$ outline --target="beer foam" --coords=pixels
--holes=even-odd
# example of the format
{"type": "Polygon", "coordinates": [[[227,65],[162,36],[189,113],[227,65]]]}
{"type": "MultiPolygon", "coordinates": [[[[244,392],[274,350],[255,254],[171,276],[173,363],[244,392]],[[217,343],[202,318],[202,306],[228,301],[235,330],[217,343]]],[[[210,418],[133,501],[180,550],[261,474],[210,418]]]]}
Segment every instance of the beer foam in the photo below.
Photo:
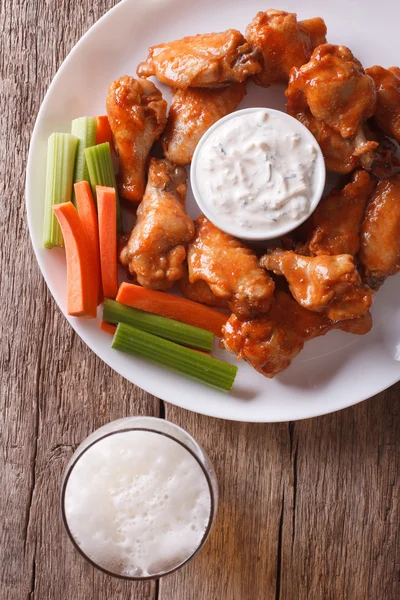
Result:
{"type": "Polygon", "coordinates": [[[82,551],[99,566],[118,575],[141,577],[162,574],[178,566],[194,553],[201,542],[210,519],[211,501],[208,483],[203,471],[195,458],[182,446],[166,436],[151,432],[139,431],[125,431],[116,433],[97,442],[81,455],[71,473],[65,490],[65,513],[70,531],[82,551]]]}

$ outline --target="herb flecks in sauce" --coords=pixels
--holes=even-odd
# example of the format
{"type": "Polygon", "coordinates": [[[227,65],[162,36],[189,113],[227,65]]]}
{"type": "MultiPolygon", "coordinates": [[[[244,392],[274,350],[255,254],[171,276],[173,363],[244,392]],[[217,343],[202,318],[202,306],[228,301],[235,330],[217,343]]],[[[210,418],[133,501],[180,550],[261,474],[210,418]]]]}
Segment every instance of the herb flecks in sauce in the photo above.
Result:
{"type": "Polygon", "coordinates": [[[310,204],[314,194],[317,153],[316,143],[308,136],[294,130],[294,126],[278,114],[261,110],[241,114],[226,121],[216,128],[204,142],[198,157],[197,176],[199,189],[203,200],[214,214],[225,221],[247,230],[262,230],[269,231],[293,223],[293,228],[310,210],[310,204]]]}

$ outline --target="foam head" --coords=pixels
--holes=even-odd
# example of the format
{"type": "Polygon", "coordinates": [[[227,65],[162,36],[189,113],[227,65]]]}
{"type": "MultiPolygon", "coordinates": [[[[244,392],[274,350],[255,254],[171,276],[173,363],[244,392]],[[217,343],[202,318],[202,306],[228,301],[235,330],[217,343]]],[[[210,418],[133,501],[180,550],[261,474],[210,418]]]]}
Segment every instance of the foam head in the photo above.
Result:
{"type": "Polygon", "coordinates": [[[128,577],[141,577],[161,575],[179,566],[193,554],[202,542],[211,518],[211,497],[209,484],[201,465],[186,448],[169,437],[155,432],[133,430],[117,432],[100,439],[82,453],[73,467],[66,483],[64,499],[65,517],[71,534],[83,553],[100,567],[112,573],[128,577]]]}

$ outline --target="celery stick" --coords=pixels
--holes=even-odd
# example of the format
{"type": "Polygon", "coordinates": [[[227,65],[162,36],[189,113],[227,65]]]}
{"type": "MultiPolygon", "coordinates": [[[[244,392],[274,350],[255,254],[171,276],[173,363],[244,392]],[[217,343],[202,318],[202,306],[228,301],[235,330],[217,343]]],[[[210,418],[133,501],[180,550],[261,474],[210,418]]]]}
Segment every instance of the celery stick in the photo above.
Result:
{"type": "Polygon", "coordinates": [[[74,175],[74,183],[82,181],[89,181],[89,174],[85,159],[84,150],[88,147],[94,146],[96,141],[97,120],[93,117],[80,117],[72,121],[71,133],[77,137],[79,141],[76,155],[74,175]]]}
{"type": "Polygon", "coordinates": [[[96,197],[96,186],[114,187],[117,194],[117,229],[119,233],[122,233],[122,218],[116,183],[112,161],[109,142],[105,142],[105,143],[86,148],[84,152],[89,174],[90,182],[94,197],[96,197]]]}
{"type": "Polygon", "coordinates": [[[230,391],[232,387],[237,371],[237,367],[162,338],[123,323],[119,323],[113,339],[112,347],[117,350],[141,357],[177,372],[224,391],[230,391]]]}
{"type": "Polygon", "coordinates": [[[64,246],[63,236],[57,220],[52,209],[53,205],[67,202],[71,200],[74,168],[75,159],[78,141],[77,137],[66,133],[53,133],[48,140],[47,164],[46,177],[45,200],[43,243],[44,247],[49,248],[56,246],[64,246]]]}
{"type": "Polygon", "coordinates": [[[168,339],[183,345],[211,352],[213,339],[213,334],[206,330],[171,319],[149,313],[133,308],[129,307],[110,299],[104,299],[103,320],[112,324],[124,323],[166,339],[168,339]]]}

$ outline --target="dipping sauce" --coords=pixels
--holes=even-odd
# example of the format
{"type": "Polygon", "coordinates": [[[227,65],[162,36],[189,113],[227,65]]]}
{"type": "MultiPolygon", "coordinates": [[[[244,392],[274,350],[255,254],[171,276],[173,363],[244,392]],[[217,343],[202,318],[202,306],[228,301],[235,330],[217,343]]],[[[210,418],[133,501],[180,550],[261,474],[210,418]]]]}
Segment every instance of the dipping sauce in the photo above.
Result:
{"type": "Polygon", "coordinates": [[[295,228],[308,217],[317,205],[322,194],[325,181],[325,167],[322,153],[314,137],[300,122],[285,113],[271,109],[251,108],[233,113],[222,119],[207,131],[197,146],[192,164],[191,173],[193,191],[200,208],[215,225],[235,236],[250,239],[268,239],[280,236],[295,228]]]}

